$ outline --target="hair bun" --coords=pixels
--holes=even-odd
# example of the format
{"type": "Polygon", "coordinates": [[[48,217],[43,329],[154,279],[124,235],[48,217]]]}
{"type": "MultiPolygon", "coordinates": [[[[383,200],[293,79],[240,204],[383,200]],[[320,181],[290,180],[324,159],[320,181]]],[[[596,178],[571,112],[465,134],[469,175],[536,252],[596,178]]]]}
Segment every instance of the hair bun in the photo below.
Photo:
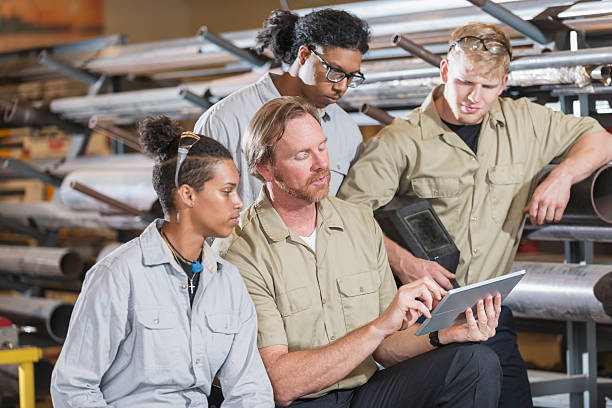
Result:
{"type": "Polygon", "coordinates": [[[276,59],[289,64],[293,63],[292,49],[294,38],[294,28],[299,16],[289,11],[283,10],[273,10],[268,18],[264,22],[262,30],[258,32],[256,39],[256,44],[255,49],[260,55],[265,48],[270,48],[276,59]]]}
{"type": "Polygon", "coordinates": [[[171,145],[178,140],[183,130],[181,126],[175,121],[164,115],[158,116],[151,116],[144,119],[138,124],[138,129],[139,141],[144,153],[153,157],[166,156],[171,145]]]}

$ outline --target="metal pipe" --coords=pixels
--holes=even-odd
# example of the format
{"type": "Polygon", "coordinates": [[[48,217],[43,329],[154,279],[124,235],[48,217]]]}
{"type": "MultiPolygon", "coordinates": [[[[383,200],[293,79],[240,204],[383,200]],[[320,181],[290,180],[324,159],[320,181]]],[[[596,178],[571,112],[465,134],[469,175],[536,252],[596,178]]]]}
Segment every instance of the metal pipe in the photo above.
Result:
{"type": "Polygon", "coordinates": [[[113,214],[118,214],[117,206],[111,206],[74,190],[70,185],[74,181],[81,183],[102,194],[136,209],[138,212],[130,212],[131,215],[138,215],[142,212],[147,211],[151,208],[157,197],[152,185],[152,168],[142,168],[122,169],[118,168],[108,169],[90,169],[76,170],[66,175],[61,186],[57,192],[62,203],[74,210],[87,210],[113,214]]]}
{"type": "Polygon", "coordinates": [[[581,49],[574,51],[562,51],[546,53],[533,56],[528,56],[517,58],[511,62],[510,66],[511,70],[516,70],[567,66],[590,65],[603,65],[612,63],[612,47],[600,47],[596,48],[581,49]]]}
{"type": "Polygon", "coordinates": [[[23,177],[30,178],[34,178],[39,180],[45,183],[58,187],[61,185],[62,178],[48,173],[41,171],[27,163],[23,162],[19,160],[7,158],[2,161],[1,167],[12,171],[18,174],[23,177]]]}
{"type": "Polygon", "coordinates": [[[549,44],[550,40],[547,35],[534,25],[525,20],[503,7],[489,0],[467,0],[471,3],[478,7],[483,11],[496,18],[527,37],[543,45],[549,44]]]}
{"type": "Polygon", "coordinates": [[[116,140],[124,144],[138,152],[142,152],[140,144],[132,134],[122,129],[107,122],[100,120],[96,114],[89,119],[88,125],[90,129],[114,140],[116,140]]]}
{"type": "Polygon", "coordinates": [[[439,68],[442,58],[438,55],[434,54],[430,52],[422,46],[404,36],[400,34],[395,34],[392,38],[393,45],[397,46],[407,51],[412,55],[419,58],[432,65],[439,68]]]}
{"type": "Polygon", "coordinates": [[[612,243],[612,227],[598,226],[568,225],[547,225],[540,227],[536,227],[529,224],[525,226],[526,238],[530,240],[551,241],[581,241],[608,242],[612,243]]]}
{"type": "Polygon", "coordinates": [[[131,206],[99,192],[76,181],[71,181],[70,186],[71,188],[106,204],[116,208],[123,213],[136,216],[140,214],[139,210],[131,206]]]}
{"type": "Polygon", "coordinates": [[[90,130],[78,124],[61,118],[53,113],[30,107],[21,107],[18,98],[14,98],[8,106],[6,101],[1,101],[0,104],[5,107],[3,119],[8,123],[14,123],[26,126],[37,127],[48,125],[54,125],[68,133],[90,135],[90,130]]]}
{"type": "Polygon", "coordinates": [[[39,55],[39,62],[44,65],[48,67],[56,70],[67,76],[68,76],[90,85],[95,85],[99,79],[99,78],[89,73],[84,70],[76,68],[68,64],[53,58],[46,50],[42,50],[39,55]]]}
{"type": "Polygon", "coordinates": [[[188,88],[182,87],[179,91],[179,96],[183,99],[188,101],[197,106],[201,107],[205,110],[209,108],[214,104],[208,99],[200,96],[192,92],[188,88]]]}
{"type": "Polygon", "coordinates": [[[0,315],[4,316],[17,325],[37,327],[58,343],[63,343],[66,337],[73,306],[59,300],[42,298],[0,295],[0,315]]]}
{"type": "Polygon", "coordinates": [[[573,185],[570,192],[570,198],[563,217],[560,223],[589,224],[612,224],[612,164],[608,163],[600,168],[586,179],[573,185]]]}
{"type": "Polygon", "coordinates": [[[207,26],[202,26],[199,31],[199,35],[207,40],[240,59],[256,67],[261,67],[271,62],[267,57],[259,56],[252,54],[246,50],[238,47],[231,42],[217,35],[209,30],[207,26]]]}
{"type": "Polygon", "coordinates": [[[387,125],[391,124],[394,119],[394,117],[389,114],[385,111],[370,104],[364,103],[359,107],[359,112],[368,116],[378,121],[383,125],[387,125]]]}
{"type": "Polygon", "coordinates": [[[81,258],[77,253],[65,248],[54,248],[36,247],[14,246],[0,245],[0,271],[16,274],[21,274],[38,277],[47,277],[56,278],[60,277],[75,278],[79,276],[83,270],[83,262],[81,258]]]}
{"type": "Polygon", "coordinates": [[[606,265],[587,265],[521,262],[514,262],[510,270],[515,271],[525,269],[527,273],[506,299],[504,304],[510,307],[516,316],[529,318],[556,320],[591,321],[601,323],[612,324],[612,266],[606,265]]]}
{"type": "MultiPolygon", "coordinates": [[[[130,230],[143,229],[147,224],[138,217],[125,215],[102,215],[96,211],[79,210],[75,211],[55,202],[34,202],[32,203],[0,203],[0,224],[11,222],[14,227],[22,226],[25,234],[28,229],[33,224],[42,229],[53,230],[72,228],[95,230],[105,229],[130,230]]],[[[42,240],[44,235],[41,231],[35,239],[42,240]]],[[[75,192],[75,194],[83,195],[75,192]]]]}
{"type": "Polygon", "coordinates": [[[608,86],[612,84],[612,66],[608,65],[600,65],[591,70],[590,75],[591,79],[601,81],[604,85],[608,86]]]}

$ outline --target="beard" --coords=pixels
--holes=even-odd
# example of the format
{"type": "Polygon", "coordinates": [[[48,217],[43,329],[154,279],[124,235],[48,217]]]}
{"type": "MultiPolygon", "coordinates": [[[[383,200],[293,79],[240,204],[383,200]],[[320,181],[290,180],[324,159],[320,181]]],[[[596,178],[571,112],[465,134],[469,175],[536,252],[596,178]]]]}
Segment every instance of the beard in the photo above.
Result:
{"type": "Polygon", "coordinates": [[[294,188],[289,186],[285,183],[283,175],[275,169],[274,172],[274,178],[277,185],[285,192],[291,196],[305,201],[311,203],[317,203],[327,196],[329,192],[330,172],[329,168],[321,170],[309,178],[303,187],[294,188]],[[326,177],[326,182],[321,185],[313,185],[311,184],[324,176],[326,177]]]}

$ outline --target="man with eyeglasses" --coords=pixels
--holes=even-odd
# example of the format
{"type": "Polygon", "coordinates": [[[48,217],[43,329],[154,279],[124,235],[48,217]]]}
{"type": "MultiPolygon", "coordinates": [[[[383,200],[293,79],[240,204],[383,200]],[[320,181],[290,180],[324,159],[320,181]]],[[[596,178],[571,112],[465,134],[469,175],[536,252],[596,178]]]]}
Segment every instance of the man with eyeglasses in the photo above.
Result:
{"type": "Polygon", "coordinates": [[[282,75],[267,73],[254,84],[235,92],[216,104],[203,114],[195,125],[194,132],[207,135],[219,141],[231,151],[240,174],[240,183],[238,191],[246,207],[256,199],[262,186],[261,182],[249,174],[242,144],[243,134],[251,118],[264,103],[279,96],[301,96],[318,108],[323,130],[327,137],[331,168],[330,195],[335,195],[349,168],[361,150],[362,136],[356,124],[344,110],[336,104],[349,87],[356,87],[364,81],[364,76],[360,71],[362,56],[368,50],[369,30],[366,22],[344,11],[328,9],[321,9],[300,17],[288,11],[275,10],[264,23],[264,27],[257,35],[257,52],[262,53],[267,47],[277,59],[289,67],[282,75]]]}
{"type": "MultiPolygon", "coordinates": [[[[458,28],[450,37],[448,55],[440,64],[442,85],[434,89],[419,108],[389,125],[367,144],[361,157],[353,166],[337,196],[376,209],[388,203],[395,195],[428,199],[461,252],[455,276],[436,263],[417,258],[385,236],[385,244],[393,273],[405,284],[428,275],[448,290],[452,288],[449,279],[454,278],[463,286],[507,273],[516,254],[527,212],[533,224],[559,221],[568,202],[571,185],[584,179],[596,169],[612,159],[612,137],[593,118],[565,115],[524,99],[514,100],[500,97],[508,81],[511,53],[508,37],[493,25],[474,23],[458,28]],[[538,186],[537,181],[542,168],[555,159],[564,159],[538,186]]],[[[503,306],[496,335],[485,343],[497,352],[505,374],[500,403],[500,407],[528,407],[532,405],[525,365],[516,345],[516,335],[511,311],[503,306]]]]}

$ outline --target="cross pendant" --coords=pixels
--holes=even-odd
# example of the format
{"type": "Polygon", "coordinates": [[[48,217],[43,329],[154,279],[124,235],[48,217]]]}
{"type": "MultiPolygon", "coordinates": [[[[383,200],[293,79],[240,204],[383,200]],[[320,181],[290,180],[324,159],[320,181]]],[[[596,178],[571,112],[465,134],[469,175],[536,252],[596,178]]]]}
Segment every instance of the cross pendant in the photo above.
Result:
{"type": "Polygon", "coordinates": [[[189,284],[190,293],[193,294],[194,292],[195,287],[193,283],[193,278],[191,278],[189,284]]]}

